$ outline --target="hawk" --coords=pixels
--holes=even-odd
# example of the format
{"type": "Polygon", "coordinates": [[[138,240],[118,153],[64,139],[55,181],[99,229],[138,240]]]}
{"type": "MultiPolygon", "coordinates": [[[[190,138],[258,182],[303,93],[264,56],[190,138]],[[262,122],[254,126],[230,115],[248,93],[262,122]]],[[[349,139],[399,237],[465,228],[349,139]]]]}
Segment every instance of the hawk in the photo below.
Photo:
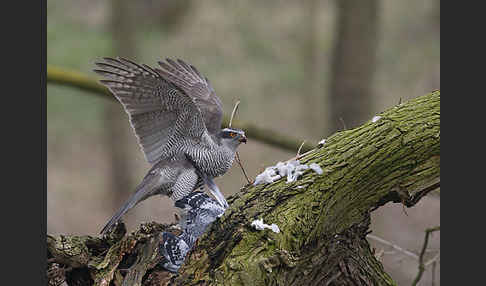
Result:
{"type": "Polygon", "coordinates": [[[107,78],[99,81],[107,87],[122,105],[128,115],[130,123],[146,159],[152,166],[148,173],[137,187],[134,193],[105,226],[101,233],[105,233],[130,209],[140,202],[154,195],[168,195],[172,200],[177,201],[196,189],[208,185],[210,191],[225,209],[229,206],[213,179],[226,173],[233,163],[237,147],[242,143],[246,143],[247,139],[243,130],[235,128],[221,128],[223,112],[221,100],[217,96],[208,79],[202,75],[195,67],[179,59],[175,60],[158,61],[160,68],[154,68],[123,58],[107,58],[95,64],[100,68],[93,71],[107,78]]]}

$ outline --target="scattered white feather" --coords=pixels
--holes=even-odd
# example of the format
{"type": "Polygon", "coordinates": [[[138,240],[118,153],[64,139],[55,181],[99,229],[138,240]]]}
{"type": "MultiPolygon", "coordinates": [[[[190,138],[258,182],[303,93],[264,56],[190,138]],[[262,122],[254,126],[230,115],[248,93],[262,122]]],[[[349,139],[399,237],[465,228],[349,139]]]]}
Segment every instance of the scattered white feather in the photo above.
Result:
{"type": "Polygon", "coordinates": [[[277,170],[279,175],[282,176],[286,176],[287,174],[287,170],[288,170],[287,166],[288,165],[282,162],[278,162],[276,166],[275,167],[277,170]]]}
{"type": "Polygon", "coordinates": [[[375,116],[374,116],[371,121],[374,123],[381,119],[381,116],[377,116],[379,115],[375,116]]]}
{"type": "Polygon", "coordinates": [[[309,168],[316,172],[316,173],[320,175],[323,174],[323,170],[322,169],[319,165],[315,163],[311,163],[309,166],[309,168]]]}
{"type": "Polygon", "coordinates": [[[263,230],[266,228],[270,229],[274,232],[277,233],[281,232],[280,231],[279,227],[275,224],[274,223],[270,225],[264,223],[263,220],[264,219],[257,219],[252,222],[251,225],[252,226],[257,230],[263,230]]]}
{"type": "Polygon", "coordinates": [[[256,177],[254,182],[253,185],[256,185],[264,183],[272,183],[277,180],[281,178],[281,176],[277,174],[275,169],[272,168],[274,167],[268,167],[262,173],[257,176],[256,177]]]}
{"type": "Polygon", "coordinates": [[[287,165],[287,183],[289,183],[293,182],[297,180],[299,176],[303,174],[305,170],[309,168],[307,165],[303,165],[297,160],[292,160],[294,161],[290,161],[287,165]]]}
{"type": "Polygon", "coordinates": [[[315,163],[308,165],[304,164],[300,164],[299,160],[293,160],[286,162],[279,162],[274,166],[267,167],[261,174],[257,175],[253,184],[254,185],[269,183],[272,183],[277,180],[283,177],[287,177],[286,183],[290,183],[296,181],[305,171],[310,168],[320,175],[323,172],[319,165],[315,163]]]}

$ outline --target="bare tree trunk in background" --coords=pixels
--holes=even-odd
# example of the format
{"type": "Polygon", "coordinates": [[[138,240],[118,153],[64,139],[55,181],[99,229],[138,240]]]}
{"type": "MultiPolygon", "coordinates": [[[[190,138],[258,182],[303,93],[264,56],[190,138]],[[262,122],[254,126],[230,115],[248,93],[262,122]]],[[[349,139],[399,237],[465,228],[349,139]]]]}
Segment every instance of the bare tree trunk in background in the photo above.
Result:
{"type": "Polygon", "coordinates": [[[439,32],[440,35],[440,0],[436,0],[435,2],[436,6],[436,13],[435,18],[436,16],[436,21],[439,32]]]}
{"type": "Polygon", "coordinates": [[[348,129],[358,125],[371,117],[372,103],[372,80],[375,69],[378,25],[378,0],[337,0],[337,20],[332,68],[330,95],[331,118],[330,127],[332,132],[343,129],[343,121],[348,129]]]}
{"type": "MultiPolygon", "coordinates": [[[[137,31],[137,27],[149,26],[154,24],[162,26],[163,29],[169,30],[177,25],[187,12],[191,2],[189,0],[177,1],[173,0],[157,1],[150,0],[146,1],[112,0],[111,19],[111,32],[113,39],[113,47],[114,55],[133,59],[137,56],[136,41],[135,36],[137,31]],[[136,15],[145,17],[146,18],[136,20],[136,15]]],[[[130,136],[134,136],[131,132],[128,122],[128,118],[120,103],[108,103],[105,110],[106,136],[106,142],[111,163],[111,172],[109,180],[109,185],[113,198],[113,209],[118,209],[125,200],[133,191],[135,185],[132,179],[132,174],[127,153],[134,146],[128,146],[130,136]]]]}
{"type": "Polygon", "coordinates": [[[306,85],[305,96],[306,98],[301,102],[305,105],[304,110],[307,110],[304,114],[305,120],[309,135],[315,134],[315,130],[320,128],[320,126],[315,126],[320,122],[316,115],[321,109],[316,102],[319,98],[319,82],[320,84],[319,76],[316,38],[317,22],[318,0],[309,0],[303,2],[304,8],[304,27],[303,50],[304,71],[306,80],[305,85],[306,85]]]}
{"type": "Polygon", "coordinates": [[[136,1],[137,14],[145,16],[140,20],[146,25],[154,25],[158,26],[167,32],[170,32],[176,29],[179,23],[181,23],[190,10],[192,4],[192,0],[145,0],[141,1],[136,1]]]}
{"type": "MultiPolygon", "coordinates": [[[[129,140],[126,140],[130,137],[127,117],[121,105],[122,104],[110,102],[106,104],[104,123],[105,121],[106,139],[107,149],[111,167],[109,177],[109,190],[113,198],[113,209],[118,209],[133,190],[134,185],[132,179],[132,174],[130,170],[129,158],[127,154],[129,140]]],[[[113,39],[113,47],[114,55],[121,56],[133,59],[135,55],[134,34],[134,26],[131,13],[131,1],[125,0],[112,0],[111,19],[111,26],[110,28],[113,39]]]]}

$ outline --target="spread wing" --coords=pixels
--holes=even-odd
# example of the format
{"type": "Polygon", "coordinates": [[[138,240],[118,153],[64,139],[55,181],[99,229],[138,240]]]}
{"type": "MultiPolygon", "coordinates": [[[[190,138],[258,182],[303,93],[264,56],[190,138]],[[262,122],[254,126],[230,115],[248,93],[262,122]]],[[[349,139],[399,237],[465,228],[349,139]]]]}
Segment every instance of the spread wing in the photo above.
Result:
{"type": "Polygon", "coordinates": [[[159,160],[169,158],[180,152],[181,148],[200,140],[206,129],[203,116],[191,97],[172,83],[168,81],[158,72],[146,65],[140,65],[123,58],[104,58],[104,62],[97,62],[96,65],[101,68],[94,71],[108,79],[99,81],[106,86],[121,103],[128,114],[131,125],[148,162],[153,164],[159,160]]]}
{"type": "Polygon", "coordinates": [[[166,59],[166,62],[159,62],[159,65],[164,69],[156,69],[159,74],[182,90],[195,101],[194,102],[201,112],[207,129],[210,135],[217,135],[221,129],[221,126],[223,114],[222,103],[220,99],[216,96],[215,92],[207,78],[201,75],[199,71],[193,66],[188,64],[178,58],[177,62],[170,59],[166,59]]]}

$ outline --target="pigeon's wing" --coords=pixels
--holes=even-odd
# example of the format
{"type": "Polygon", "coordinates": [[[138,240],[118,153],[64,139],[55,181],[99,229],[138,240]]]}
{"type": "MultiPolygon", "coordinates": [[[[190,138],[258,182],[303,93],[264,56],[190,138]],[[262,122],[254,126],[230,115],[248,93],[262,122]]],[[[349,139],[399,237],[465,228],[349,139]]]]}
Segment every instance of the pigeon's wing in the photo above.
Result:
{"type": "Polygon", "coordinates": [[[195,242],[206,230],[209,225],[224,213],[225,209],[216,201],[203,192],[196,191],[189,194],[183,198],[175,202],[175,206],[181,209],[181,220],[179,223],[184,233],[180,236],[191,248],[195,242]]]}
{"type": "Polygon", "coordinates": [[[221,129],[221,125],[223,116],[222,101],[216,96],[215,92],[208,79],[201,75],[201,73],[193,66],[188,64],[180,59],[176,61],[167,58],[165,62],[160,61],[159,64],[163,69],[155,69],[164,78],[178,87],[194,100],[194,102],[199,109],[204,119],[205,125],[210,135],[216,135],[221,129]]]}
{"type": "Polygon", "coordinates": [[[215,201],[208,196],[208,195],[203,192],[199,191],[194,191],[192,192],[181,199],[175,202],[174,206],[175,206],[182,209],[196,209],[201,208],[202,205],[206,203],[211,203],[215,201]]]}
{"type": "Polygon", "coordinates": [[[190,248],[187,244],[182,238],[175,235],[169,232],[163,232],[161,242],[159,243],[158,250],[159,254],[164,258],[162,262],[162,266],[166,269],[172,272],[176,273],[182,264],[184,263],[185,257],[190,248]]]}
{"type": "Polygon", "coordinates": [[[203,117],[198,107],[194,104],[194,100],[183,91],[147,65],[140,65],[123,58],[104,58],[104,61],[95,63],[100,69],[93,70],[107,79],[99,81],[106,86],[122,104],[129,117],[130,122],[143,152],[148,162],[154,164],[159,160],[168,158],[177,155],[182,146],[187,146],[199,141],[206,130],[203,117]]]}

